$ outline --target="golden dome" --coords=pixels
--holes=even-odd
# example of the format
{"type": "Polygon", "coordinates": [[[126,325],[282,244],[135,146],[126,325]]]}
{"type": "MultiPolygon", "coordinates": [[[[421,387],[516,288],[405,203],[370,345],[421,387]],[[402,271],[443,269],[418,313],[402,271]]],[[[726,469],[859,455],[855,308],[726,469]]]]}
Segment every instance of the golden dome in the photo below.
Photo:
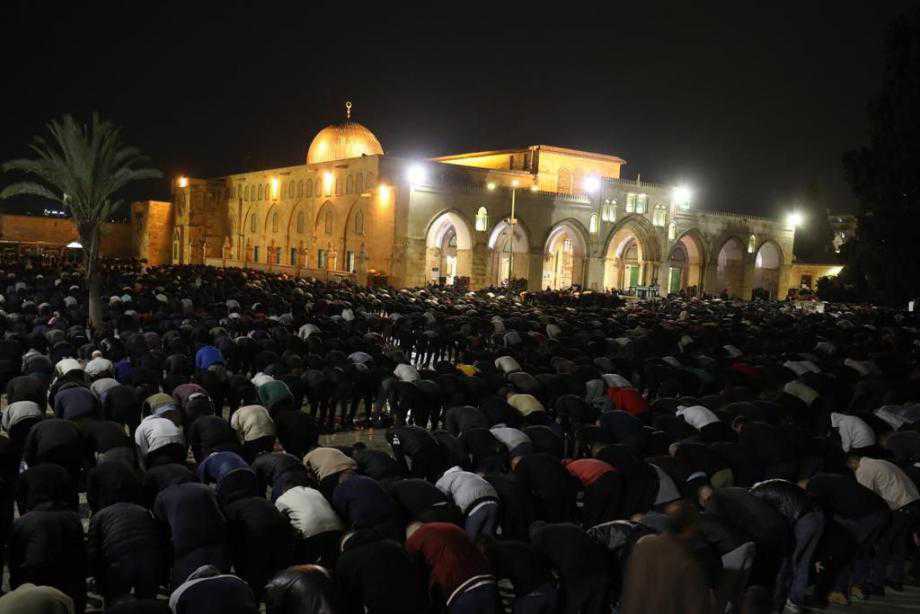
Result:
{"type": "Polygon", "coordinates": [[[313,139],[307,153],[307,164],[313,164],[359,157],[363,155],[382,155],[384,152],[379,142],[373,133],[361,124],[349,120],[343,123],[328,126],[322,129],[313,139]]]}

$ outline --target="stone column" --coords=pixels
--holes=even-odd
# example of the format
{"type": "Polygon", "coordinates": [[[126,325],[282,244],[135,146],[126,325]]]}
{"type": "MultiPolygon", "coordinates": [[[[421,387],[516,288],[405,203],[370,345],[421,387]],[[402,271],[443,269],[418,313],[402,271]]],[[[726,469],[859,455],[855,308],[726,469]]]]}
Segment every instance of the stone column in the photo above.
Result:
{"type": "Polygon", "coordinates": [[[534,251],[520,255],[528,264],[528,268],[527,277],[528,281],[527,288],[530,291],[539,291],[543,289],[543,280],[544,254],[542,250],[534,251]]]}
{"type": "Polygon", "coordinates": [[[595,291],[604,291],[604,280],[606,259],[601,257],[591,257],[587,259],[587,271],[585,289],[589,289],[595,291]]]}

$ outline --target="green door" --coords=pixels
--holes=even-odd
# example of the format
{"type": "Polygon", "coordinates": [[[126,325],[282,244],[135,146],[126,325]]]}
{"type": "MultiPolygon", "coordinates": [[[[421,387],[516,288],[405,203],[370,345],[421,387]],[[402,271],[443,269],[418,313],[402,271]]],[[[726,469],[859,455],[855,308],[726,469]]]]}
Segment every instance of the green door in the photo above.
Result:
{"type": "Polygon", "coordinates": [[[639,286],[639,266],[629,266],[628,277],[629,282],[627,287],[632,288],[639,286]]]}
{"type": "Polygon", "coordinates": [[[671,267],[669,270],[669,280],[668,289],[669,293],[676,293],[680,292],[682,271],[681,268],[671,267]]]}

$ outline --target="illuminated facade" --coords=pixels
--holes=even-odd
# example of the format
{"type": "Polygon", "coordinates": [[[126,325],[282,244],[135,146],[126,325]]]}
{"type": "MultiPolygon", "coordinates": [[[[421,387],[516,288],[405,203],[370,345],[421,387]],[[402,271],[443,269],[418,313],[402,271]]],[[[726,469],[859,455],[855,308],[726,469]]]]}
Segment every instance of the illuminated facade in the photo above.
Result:
{"type": "Polygon", "coordinates": [[[390,284],[405,287],[467,279],[472,289],[500,284],[510,276],[527,279],[529,289],[580,286],[596,290],[657,285],[664,291],[690,288],[748,298],[757,286],[782,297],[790,285],[794,229],[778,221],[725,213],[704,212],[690,206],[688,191],[621,177],[622,158],[544,145],[412,161],[387,155],[372,132],[349,118],[346,122],[322,129],[310,143],[305,164],[211,178],[182,178],[174,184],[174,197],[167,210],[148,210],[148,203],[135,203],[133,213],[140,243],[153,231],[159,236],[145,256],[153,264],[165,262],[247,267],[322,278],[350,276],[363,284],[373,273],[385,276],[390,284]]]}

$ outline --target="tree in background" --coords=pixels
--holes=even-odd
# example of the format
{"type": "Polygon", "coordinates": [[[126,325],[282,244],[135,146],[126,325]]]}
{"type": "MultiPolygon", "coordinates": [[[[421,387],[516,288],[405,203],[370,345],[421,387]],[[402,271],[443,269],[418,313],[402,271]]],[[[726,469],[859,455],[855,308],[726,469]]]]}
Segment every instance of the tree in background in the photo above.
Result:
{"type": "Polygon", "coordinates": [[[794,248],[794,253],[797,259],[814,262],[835,262],[838,258],[833,245],[834,233],[828,217],[829,197],[816,178],[808,184],[805,192],[804,199],[807,204],[804,210],[805,223],[796,229],[794,248]]]}
{"type": "Polygon", "coordinates": [[[15,181],[0,192],[0,200],[23,195],[36,196],[64,205],[72,215],[82,244],[84,273],[89,293],[89,326],[97,331],[102,322],[103,314],[100,295],[102,276],[98,266],[102,227],[124,203],[117,195],[133,181],[162,177],[160,171],[147,167],[148,160],[137,148],[125,145],[118,128],[94,114],[90,124],[80,124],[68,114],[47,124],[48,136],[36,136],[30,147],[36,158],[9,161],[0,167],[4,172],[25,175],[25,179],[15,181]]]}
{"type": "Polygon", "coordinates": [[[915,9],[891,23],[887,34],[884,78],[881,93],[869,106],[869,144],[845,155],[844,164],[848,179],[860,203],[856,235],[843,250],[847,265],[845,274],[866,298],[889,303],[902,304],[920,291],[920,260],[917,250],[920,245],[920,119],[920,9],[915,9]]]}

